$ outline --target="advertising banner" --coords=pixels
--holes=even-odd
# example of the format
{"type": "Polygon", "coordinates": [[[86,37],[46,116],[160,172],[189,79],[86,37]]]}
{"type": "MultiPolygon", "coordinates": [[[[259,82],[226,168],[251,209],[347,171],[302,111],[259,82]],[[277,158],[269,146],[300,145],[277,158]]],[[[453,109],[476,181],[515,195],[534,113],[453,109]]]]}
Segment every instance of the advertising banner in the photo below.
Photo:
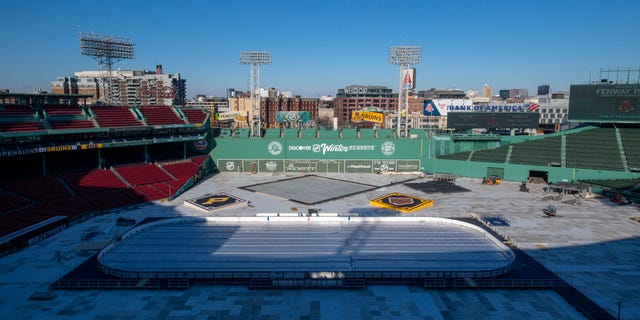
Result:
{"type": "Polygon", "coordinates": [[[276,123],[306,123],[310,121],[310,113],[307,111],[278,111],[276,114],[276,123]]]}
{"type": "Polygon", "coordinates": [[[419,171],[420,165],[420,160],[338,160],[334,159],[330,160],[302,159],[270,160],[255,160],[223,159],[218,159],[218,167],[221,172],[250,172],[255,169],[258,172],[275,172],[296,173],[375,173],[398,172],[414,172],[419,171]]]}
{"type": "Polygon", "coordinates": [[[364,121],[367,122],[372,122],[376,123],[381,124],[384,122],[384,116],[383,114],[378,112],[364,111],[352,111],[351,120],[353,122],[360,122],[364,121]]]}
{"type": "Polygon", "coordinates": [[[233,111],[235,112],[227,112],[219,113],[217,117],[217,120],[222,122],[229,121],[243,122],[247,120],[243,112],[233,111]]]}
{"type": "Polygon", "coordinates": [[[453,112],[449,112],[447,119],[447,127],[450,128],[464,129],[475,128],[538,128],[540,114],[535,112],[453,112]]]}
{"type": "Polygon", "coordinates": [[[415,89],[415,85],[416,69],[414,68],[410,68],[408,69],[402,70],[402,88],[405,89],[415,89]]]}

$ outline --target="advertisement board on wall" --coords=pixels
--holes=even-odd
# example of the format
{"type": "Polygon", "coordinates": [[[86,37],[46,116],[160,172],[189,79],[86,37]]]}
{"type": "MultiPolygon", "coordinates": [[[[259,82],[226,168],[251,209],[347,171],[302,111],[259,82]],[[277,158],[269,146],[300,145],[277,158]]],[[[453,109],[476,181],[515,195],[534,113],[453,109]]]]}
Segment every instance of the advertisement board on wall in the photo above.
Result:
{"type": "Polygon", "coordinates": [[[410,68],[402,70],[402,77],[401,75],[402,87],[404,89],[415,89],[416,69],[414,68],[410,68]]]}
{"type": "Polygon", "coordinates": [[[384,114],[379,112],[365,111],[352,111],[351,120],[352,122],[356,122],[357,123],[365,121],[366,122],[371,122],[381,124],[384,122],[384,114]]]}
{"type": "Polygon", "coordinates": [[[276,111],[276,123],[306,123],[310,121],[310,112],[306,111],[276,111]]]}
{"type": "Polygon", "coordinates": [[[447,119],[447,127],[450,128],[460,129],[479,128],[537,128],[538,126],[540,114],[536,112],[449,112],[447,119]]]}
{"type": "Polygon", "coordinates": [[[420,160],[384,160],[380,159],[376,160],[363,159],[343,160],[334,159],[328,160],[304,159],[269,160],[265,159],[251,160],[227,159],[218,159],[218,167],[221,172],[249,172],[253,170],[257,170],[257,172],[263,172],[308,173],[368,173],[401,172],[416,172],[420,170],[420,160]]]}

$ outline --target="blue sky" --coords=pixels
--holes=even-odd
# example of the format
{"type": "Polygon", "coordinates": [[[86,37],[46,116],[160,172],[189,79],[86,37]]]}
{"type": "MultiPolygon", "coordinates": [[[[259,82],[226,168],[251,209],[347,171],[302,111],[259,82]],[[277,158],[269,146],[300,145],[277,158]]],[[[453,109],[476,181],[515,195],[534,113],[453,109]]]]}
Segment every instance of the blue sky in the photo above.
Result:
{"type": "Polygon", "coordinates": [[[591,75],[597,79],[600,68],[638,67],[640,1],[545,1],[431,1],[421,0],[383,1],[374,0],[274,1],[121,1],[8,1],[3,2],[0,18],[0,38],[3,44],[0,50],[0,88],[7,88],[14,92],[26,92],[38,88],[49,91],[51,82],[58,76],[69,75],[76,71],[97,69],[96,60],[80,55],[77,31],[130,38],[135,42],[136,59],[117,63],[116,68],[153,70],[156,64],[162,64],[166,73],[180,73],[186,80],[189,99],[198,93],[223,96],[228,87],[246,91],[249,84],[249,66],[239,64],[240,51],[267,50],[272,52],[272,64],[262,66],[261,85],[310,97],[335,94],[338,89],[351,84],[386,85],[396,90],[398,67],[388,63],[389,46],[418,44],[423,50],[422,64],[417,65],[417,89],[442,88],[479,89],[486,82],[495,89],[524,88],[534,95],[538,84],[550,84],[553,91],[568,90],[570,84],[586,83],[591,75]]]}

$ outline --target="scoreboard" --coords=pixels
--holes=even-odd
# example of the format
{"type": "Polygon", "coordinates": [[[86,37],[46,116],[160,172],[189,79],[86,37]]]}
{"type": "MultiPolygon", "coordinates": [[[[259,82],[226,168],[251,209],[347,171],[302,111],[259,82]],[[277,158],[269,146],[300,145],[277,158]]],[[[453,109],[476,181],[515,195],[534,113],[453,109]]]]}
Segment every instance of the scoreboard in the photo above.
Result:
{"type": "Polygon", "coordinates": [[[636,123],[640,122],[640,84],[595,84],[593,85],[571,85],[570,90],[570,95],[568,120],[574,122],[594,122],[609,123],[613,122],[628,123],[636,123]]]}

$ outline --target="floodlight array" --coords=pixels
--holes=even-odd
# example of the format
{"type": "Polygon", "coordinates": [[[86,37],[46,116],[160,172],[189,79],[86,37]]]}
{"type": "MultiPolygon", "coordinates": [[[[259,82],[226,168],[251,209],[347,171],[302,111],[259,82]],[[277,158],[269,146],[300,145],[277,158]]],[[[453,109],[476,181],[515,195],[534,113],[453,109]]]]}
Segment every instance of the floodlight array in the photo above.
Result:
{"type": "Polygon", "coordinates": [[[389,52],[389,63],[399,65],[400,76],[399,79],[398,102],[397,119],[396,126],[398,138],[402,136],[407,137],[408,135],[408,104],[409,88],[403,86],[403,81],[402,76],[404,71],[408,70],[411,65],[415,65],[421,63],[422,54],[422,50],[420,46],[391,46],[389,52]],[[405,114],[404,131],[401,130],[401,124],[403,109],[405,114]]]}
{"type": "Polygon", "coordinates": [[[135,59],[134,50],[134,44],[132,40],[118,37],[92,34],[84,33],[80,33],[79,36],[81,54],[97,58],[118,59],[135,59]]]}
{"type": "Polygon", "coordinates": [[[391,46],[389,54],[389,61],[391,64],[406,65],[413,65],[421,63],[422,54],[422,50],[420,46],[391,46]]]}
{"type": "Polygon", "coordinates": [[[240,64],[271,64],[271,53],[268,51],[244,51],[240,53],[240,64]]]}

